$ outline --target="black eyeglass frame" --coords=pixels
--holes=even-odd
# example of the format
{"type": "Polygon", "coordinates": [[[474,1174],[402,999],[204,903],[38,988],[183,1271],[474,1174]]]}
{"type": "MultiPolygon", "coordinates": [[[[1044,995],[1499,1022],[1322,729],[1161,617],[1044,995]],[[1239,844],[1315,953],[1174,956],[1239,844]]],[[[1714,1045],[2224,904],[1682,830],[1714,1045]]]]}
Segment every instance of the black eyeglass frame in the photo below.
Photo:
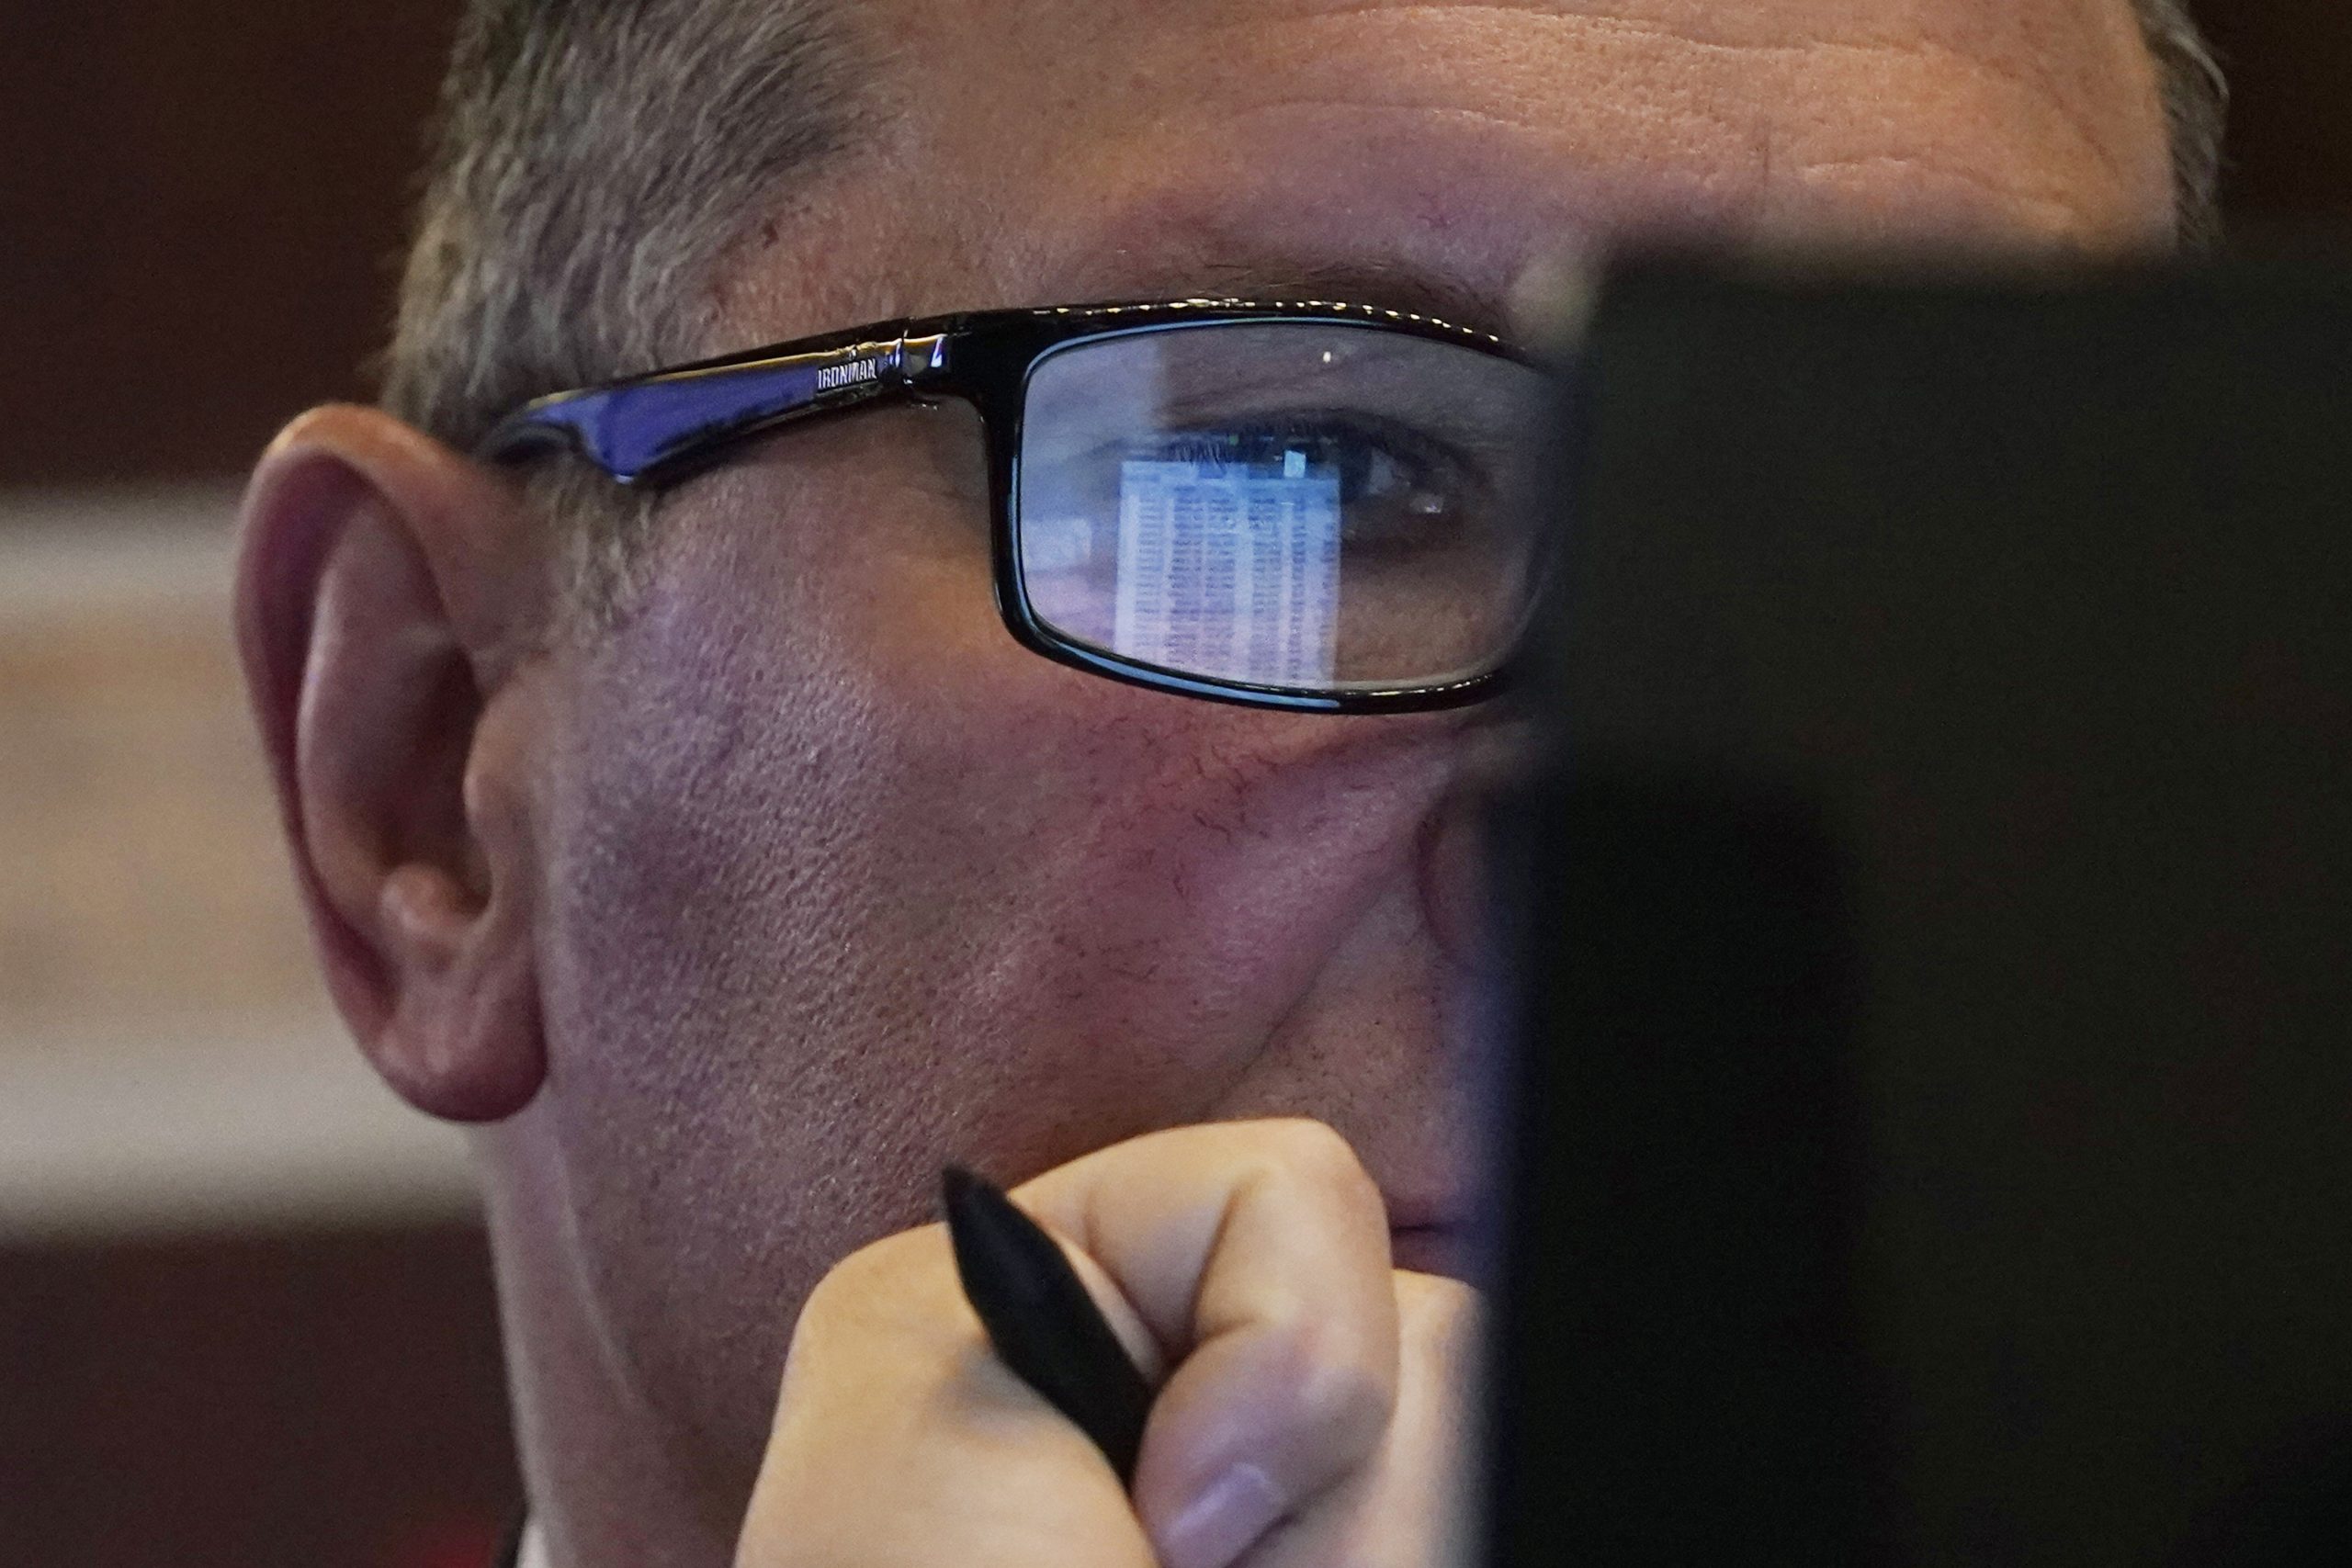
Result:
{"type": "Polygon", "coordinates": [[[1193,299],[980,311],[888,321],[754,349],[534,400],[496,424],[476,449],[485,461],[513,464],[558,450],[588,463],[625,488],[658,492],[715,465],[740,444],[808,419],[891,400],[952,398],[973,405],[983,427],[990,484],[992,574],[999,615],[1020,646],[1056,662],[1129,684],[1253,707],[1329,714],[1392,714],[1458,708],[1496,696],[1510,681],[1508,663],[1459,681],[1431,685],[1316,692],[1202,677],[1116,655],[1062,636],[1039,617],[1027,593],[1015,526],[1028,382],[1047,356],[1080,343],[1211,325],[1291,321],[1369,329],[1453,344],[1529,367],[1539,362],[1498,337],[1415,313],[1339,302],[1193,299]]]}

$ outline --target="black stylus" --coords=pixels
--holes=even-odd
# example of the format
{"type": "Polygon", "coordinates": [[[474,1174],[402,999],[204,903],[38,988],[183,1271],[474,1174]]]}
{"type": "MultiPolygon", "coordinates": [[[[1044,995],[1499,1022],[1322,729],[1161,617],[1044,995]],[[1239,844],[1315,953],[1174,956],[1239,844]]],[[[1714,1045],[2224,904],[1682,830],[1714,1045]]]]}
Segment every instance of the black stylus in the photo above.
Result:
{"type": "Polygon", "coordinates": [[[992,1184],[967,1169],[951,1166],[943,1173],[944,1207],[962,1287],[999,1356],[1015,1373],[1090,1437],[1107,1457],[1124,1485],[1131,1482],[1153,1393],[1053,1238],[992,1184]]]}

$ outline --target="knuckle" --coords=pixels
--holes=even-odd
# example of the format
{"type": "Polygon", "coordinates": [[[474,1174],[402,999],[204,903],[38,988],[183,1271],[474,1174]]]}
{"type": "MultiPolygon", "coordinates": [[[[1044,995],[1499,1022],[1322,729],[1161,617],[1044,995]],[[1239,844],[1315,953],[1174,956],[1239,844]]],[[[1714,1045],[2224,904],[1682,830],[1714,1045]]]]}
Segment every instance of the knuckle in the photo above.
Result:
{"type": "Polygon", "coordinates": [[[1322,1122],[1305,1119],[1287,1119],[1260,1123],[1262,1152],[1290,1176],[1317,1187],[1336,1190],[1351,1198],[1376,1197],[1378,1191],[1351,1145],[1336,1131],[1322,1122]]]}
{"type": "Polygon", "coordinates": [[[1324,1435],[1349,1452],[1367,1450],[1385,1429],[1393,1413],[1396,1394],[1395,1381],[1355,1360],[1313,1362],[1302,1367],[1292,1393],[1291,1406],[1301,1427],[1324,1435]]]}
{"type": "Polygon", "coordinates": [[[1339,1325],[1309,1320],[1269,1336],[1252,1358],[1248,1375],[1252,1393],[1286,1414],[1284,1424],[1300,1430],[1360,1438],[1384,1429],[1396,1404],[1397,1367],[1393,1348],[1384,1352],[1339,1325]]]}
{"type": "Polygon", "coordinates": [[[861,1288],[886,1282],[903,1269],[902,1256],[907,1239],[904,1235],[893,1235],[867,1244],[844,1257],[827,1271],[818,1289],[820,1292],[829,1292],[837,1294],[853,1292],[861,1288]]]}
{"type": "Polygon", "coordinates": [[[819,1281],[805,1301],[802,1322],[871,1316],[877,1304],[918,1299],[927,1293],[908,1289],[927,1270],[934,1270],[944,1258],[944,1227],[930,1226],[885,1237],[857,1249],[836,1263],[819,1281]]]}
{"type": "Polygon", "coordinates": [[[1401,1271],[1396,1277],[1400,1327],[1407,1340],[1432,1347],[1442,1354],[1456,1353],[1476,1343],[1484,1329],[1487,1307],[1483,1295],[1473,1287],[1450,1278],[1401,1271]]]}
{"type": "Polygon", "coordinates": [[[1480,1292],[1466,1283],[1446,1276],[1400,1271],[1396,1279],[1400,1312],[1414,1321],[1448,1322],[1465,1317],[1475,1317],[1483,1311],[1484,1299],[1480,1292]]]}

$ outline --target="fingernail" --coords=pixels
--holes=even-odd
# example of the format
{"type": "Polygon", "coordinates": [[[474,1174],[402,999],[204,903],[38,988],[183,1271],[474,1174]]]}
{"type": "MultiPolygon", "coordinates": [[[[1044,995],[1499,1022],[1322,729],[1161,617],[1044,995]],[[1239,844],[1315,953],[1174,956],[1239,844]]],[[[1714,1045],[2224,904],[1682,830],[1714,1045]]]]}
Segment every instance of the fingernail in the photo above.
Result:
{"type": "Polygon", "coordinates": [[[1230,1467],[1180,1512],[1160,1544],[1165,1568],[1227,1568],[1256,1542],[1285,1512],[1285,1503],[1267,1473],[1259,1466],[1244,1463],[1230,1467]]]}

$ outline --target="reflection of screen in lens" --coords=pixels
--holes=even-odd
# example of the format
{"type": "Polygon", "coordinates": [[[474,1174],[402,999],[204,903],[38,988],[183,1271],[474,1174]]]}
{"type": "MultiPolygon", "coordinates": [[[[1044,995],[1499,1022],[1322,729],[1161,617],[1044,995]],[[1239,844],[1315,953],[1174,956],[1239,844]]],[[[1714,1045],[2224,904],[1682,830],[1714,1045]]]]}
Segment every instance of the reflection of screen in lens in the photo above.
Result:
{"type": "Polygon", "coordinates": [[[1291,452],[1277,466],[1134,457],[1122,464],[1114,645],[1125,657],[1204,675],[1278,686],[1319,686],[1330,683],[1336,668],[1341,487],[1336,468],[1308,463],[1304,453],[1291,452]]]}

